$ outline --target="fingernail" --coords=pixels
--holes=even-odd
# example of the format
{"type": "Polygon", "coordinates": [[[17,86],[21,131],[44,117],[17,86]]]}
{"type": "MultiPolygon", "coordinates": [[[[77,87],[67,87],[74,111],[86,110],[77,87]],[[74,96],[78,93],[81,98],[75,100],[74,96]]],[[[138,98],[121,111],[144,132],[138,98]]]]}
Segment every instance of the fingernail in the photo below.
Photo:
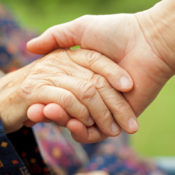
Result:
{"type": "Polygon", "coordinates": [[[116,134],[119,132],[119,127],[115,124],[117,123],[112,123],[112,131],[115,135],[116,134]]]}
{"type": "Polygon", "coordinates": [[[135,119],[132,118],[128,120],[130,121],[128,122],[130,130],[133,131],[137,131],[138,129],[138,125],[135,119]]]}
{"type": "Polygon", "coordinates": [[[131,80],[126,76],[124,76],[120,78],[120,84],[123,89],[128,88],[130,88],[132,84],[131,85],[131,80]]]}

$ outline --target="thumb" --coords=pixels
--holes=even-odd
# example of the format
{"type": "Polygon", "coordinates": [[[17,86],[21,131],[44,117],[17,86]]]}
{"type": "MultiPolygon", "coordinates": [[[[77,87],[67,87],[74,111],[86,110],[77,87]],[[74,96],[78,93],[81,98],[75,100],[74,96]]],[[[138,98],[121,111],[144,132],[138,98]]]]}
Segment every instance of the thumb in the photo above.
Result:
{"type": "Polygon", "coordinates": [[[31,40],[27,43],[27,49],[31,52],[38,54],[44,54],[48,53],[57,48],[68,48],[76,45],[80,45],[81,36],[83,32],[83,28],[81,24],[80,20],[75,20],[67,23],[54,26],[48,29],[42,34],[38,37],[35,38],[31,40]]]}

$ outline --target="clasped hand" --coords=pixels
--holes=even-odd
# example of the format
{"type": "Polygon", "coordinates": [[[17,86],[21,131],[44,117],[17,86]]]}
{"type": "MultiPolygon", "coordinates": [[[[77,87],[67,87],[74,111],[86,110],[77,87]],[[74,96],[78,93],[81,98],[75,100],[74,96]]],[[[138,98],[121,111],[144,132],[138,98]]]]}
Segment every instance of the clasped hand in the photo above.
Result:
{"type": "MultiPolygon", "coordinates": [[[[68,48],[79,44],[81,48],[94,50],[108,57],[128,72],[134,81],[134,88],[130,92],[126,92],[121,96],[122,100],[108,96],[108,100],[105,102],[104,98],[102,97],[106,105],[111,112],[111,117],[106,117],[106,119],[101,117],[94,119],[99,129],[107,136],[113,136],[109,132],[113,126],[111,120],[112,116],[123,129],[129,133],[138,130],[137,123],[133,120],[129,120],[130,118],[135,119],[135,114],[138,116],[152,101],[166,82],[174,73],[172,62],[168,57],[162,57],[169,54],[164,53],[167,41],[161,41],[157,46],[157,33],[156,29],[152,30],[153,26],[147,24],[152,19],[151,14],[154,9],[150,11],[148,11],[137,14],[121,14],[115,15],[93,16],[93,15],[81,17],[73,21],[52,27],[44,32],[40,37],[36,38],[28,43],[28,49],[35,53],[44,54],[48,53],[56,48],[68,48]],[[110,126],[108,132],[103,127],[105,126],[110,126]],[[115,109],[108,106],[109,105],[115,104],[115,109]],[[131,131],[129,126],[136,128],[131,131]],[[130,110],[132,106],[134,113],[130,110]],[[114,98],[117,102],[113,102],[114,98]],[[128,102],[130,106],[125,103],[128,102]],[[97,124],[101,121],[101,124],[97,124]]],[[[73,137],[77,140],[83,142],[89,142],[98,141],[104,138],[104,136],[100,135],[94,127],[87,130],[85,130],[85,126],[81,123],[77,121],[67,122],[67,126],[72,132],[73,137]],[[92,133],[96,133],[94,139],[87,137],[92,133]]],[[[106,78],[111,85],[120,91],[124,90],[119,86],[115,87],[113,83],[120,82],[119,78],[111,81],[109,74],[106,76],[102,73],[108,66],[106,63],[101,68],[102,72],[97,72],[106,78]]],[[[115,73],[114,77],[117,77],[122,74],[115,73]]],[[[157,7],[158,6],[154,7],[157,13],[157,7]]],[[[112,73],[113,66],[110,67],[112,73]]],[[[99,104],[97,106],[102,109],[99,104]]],[[[126,86],[129,83],[125,83],[126,86]]]]}
{"type": "Polygon", "coordinates": [[[131,108],[121,93],[116,91],[115,89],[126,91],[128,87],[121,86],[120,79],[128,79],[131,83],[130,88],[132,88],[132,81],[127,72],[122,69],[116,64],[105,56],[90,50],[76,49],[78,50],[57,50],[21,69],[15,72],[10,73],[1,80],[2,90],[1,116],[2,121],[5,127],[6,132],[10,132],[19,128],[24,124],[35,123],[48,120],[53,121],[60,125],[68,127],[75,136],[78,133],[86,136],[82,142],[92,142],[99,141],[107,136],[117,136],[120,132],[120,127],[129,133],[135,132],[138,128],[135,115],[131,108]],[[29,108],[28,115],[31,122],[27,121],[26,112],[29,106],[37,103],[44,105],[54,103],[61,110],[63,107],[62,117],[60,113],[52,115],[46,111],[46,116],[38,115],[32,116],[32,109],[29,108]],[[3,90],[3,85],[7,87],[3,90]]]}

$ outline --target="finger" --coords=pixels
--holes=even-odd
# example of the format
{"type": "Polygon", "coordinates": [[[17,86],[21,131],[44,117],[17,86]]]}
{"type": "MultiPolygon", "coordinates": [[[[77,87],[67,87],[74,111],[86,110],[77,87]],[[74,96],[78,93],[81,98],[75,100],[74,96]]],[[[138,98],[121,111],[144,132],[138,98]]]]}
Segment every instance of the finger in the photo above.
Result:
{"type": "Polygon", "coordinates": [[[44,119],[45,121],[45,115],[44,117],[43,110],[45,105],[43,104],[34,104],[32,105],[28,108],[27,113],[28,119],[31,119],[29,120],[35,123],[42,122],[44,119]]]}
{"type": "MultiPolygon", "coordinates": [[[[88,110],[71,92],[61,88],[50,86],[43,86],[36,90],[33,95],[35,99],[33,100],[34,102],[40,100],[40,103],[46,104],[51,103],[55,103],[59,105],[71,116],[75,118],[86,118],[89,122],[88,118],[90,118],[88,110]]],[[[88,127],[89,126],[88,124],[90,123],[87,123],[88,127]]],[[[91,124],[92,126],[92,123],[91,124]]]]}
{"type": "MultiPolygon", "coordinates": [[[[123,130],[124,130],[128,133],[135,133],[138,129],[138,125],[137,120],[135,114],[130,106],[127,102],[125,98],[118,92],[115,91],[108,83],[104,78],[98,75],[95,75],[92,80],[92,81],[94,85],[95,86],[106,105],[113,115],[113,116],[115,120],[123,130]]],[[[103,123],[106,121],[98,121],[103,123]]]]}
{"type": "Polygon", "coordinates": [[[29,127],[32,126],[37,123],[42,122],[48,122],[52,121],[57,123],[57,124],[61,126],[65,126],[67,122],[69,119],[69,117],[62,107],[57,104],[53,103],[51,103],[46,105],[40,104],[34,104],[29,107],[27,111],[27,113],[29,120],[27,120],[24,124],[29,127]]]}
{"type": "Polygon", "coordinates": [[[50,120],[55,122],[59,125],[61,126],[65,126],[69,119],[70,119],[68,115],[63,108],[59,105],[54,103],[49,103],[51,104],[48,104],[44,107],[43,112],[45,117],[50,120]]]}
{"type": "MultiPolygon", "coordinates": [[[[93,84],[84,80],[68,76],[60,76],[59,79],[52,78],[52,81],[54,81],[55,85],[68,90],[69,91],[70,91],[87,107],[92,117],[95,121],[100,130],[105,134],[109,136],[115,136],[119,134],[120,132],[120,130],[113,118],[110,112],[106,106],[106,105],[101,97],[93,84]]],[[[78,119],[84,123],[86,122],[84,121],[89,121],[89,123],[93,124],[90,118],[86,118],[82,116],[84,118],[80,118],[76,117],[78,119]]]]}
{"type": "Polygon", "coordinates": [[[34,124],[42,122],[50,122],[50,120],[45,117],[43,111],[43,110],[45,106],[44,104],[41,104],[37,103],[39,104],[34,104],[30,106],[29,107],[27,111],[27,115],[30,122],[27,122],[24,124],[30,125],[31,122],[31,126],[33,122],[33,124],[34,124]]]}
{"type": "Polygon", "coordinates": [[[27,114],[29,119],[35,123],[42,122],[52,121],[57,123],[57,124],[61,126],[65,126],[67,122],[69,119],[69,117],[62,107],[57,104],[53,103],[52,103],[45,105],[41,104],[37,104],[31,105],[28,109],[27,114]]]}
{"type": "Polygon", "coordinates": [[[67,124],[66,126],[71,132],[73,138],[79,142],[84,143],[93,143],[101,141],[105,139],[106,137],[106,135],[105,135],[101,132],[95,127],[93,126],[89,128],[85,128],[87,127],[84,125],[79,121],[75,119],[70,119],[67,124]]]}
{"type": "Polygon", "coordinates": [[[52,27],[45,31],[43,34],[36,38],[32,40],[27,43],[27,49],[32,52],[35,53],[40,54],[44,54],[48,53],[57,48],[68,48],[72,46],[79,45],[81,36],[83,30],[81,30],[81,29],[75,21],[72,21],[67,23],[55,26],[52,27]],[[77,31],[78,28],[78,33],[77,31]]]}
{"type": "Polygon", "coordinates": [[[131,90],[133,86],[133,82],[128,73],[114,62],[105,56],[99,53],[92,51],[81,49],[82,50],[77,49],[79,50],[74,49],[76,50],[71,50],[66,52],[68,53],[70,58],[76,63],[91,70],[96,73],[101,75],[107,79],[113,87],[120,91],[125,92],[131,90]]]}
{"type": "MultiPolygon", "coordinates": [[[[44,32],[41,36],[30,41],[27,45],[28,50],[35,53],[44,54],[49,52],[57,48],[65,48],[80,44],[81,36],[83,34],[81,34],[84,29],[85,25],[81,25],[77,21],[79,20],[75,20],[75,21],[70,22],[52,27],[44,32]],[[79,29],[79,33],[75,28],[80,25],[81,27],[77,29],[79,29]]],[[[133,82],[128,73],[113,62],[100,54],[93,52],[87,51],[91,54],[83,54],[78,51],[75,50],[75,57],[74,61],[76,61],[80,64],[91,69],[99,74],[103,75],[106,79],[108,79],[112,86],[118,90],[123,91],[121,92],[126,92],[132,89],[133,87],[133,82]]],[[[84,50],[81,51],[84,52],[84,50]]],[[[73,54],[72,51],[71,54],[73,54]]]]}

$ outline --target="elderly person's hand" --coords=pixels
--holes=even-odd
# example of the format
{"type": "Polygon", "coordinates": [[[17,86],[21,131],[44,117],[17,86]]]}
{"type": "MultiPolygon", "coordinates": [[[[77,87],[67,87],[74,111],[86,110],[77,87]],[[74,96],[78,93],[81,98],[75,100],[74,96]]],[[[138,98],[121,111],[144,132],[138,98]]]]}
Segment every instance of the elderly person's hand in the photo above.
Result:
{"type": "MultiPolygon", "coordinates": [[[[175,0],[164,0],[149,10],[135,14],[119,14],[115,15],[93,16],[90,15],[81,17],[73,21],[52,27],[42,34],[40,37],[36,38],[28,43],[28,49],[33,52],[43,54],[47,53],[56,48],[67,48],[72,46],[79,45],[83,48],[94,50],[99,52],[109,57],[130,73],[134,81],[135,85],[134,90],[124,94],[127,100],[134,110],[137,116],[149,105],[156,96],[162,87],[171,76],[174,75],[175,67],[175,39],[174,35],[175,27],[175,15],[174,11],[175,5],[175,0]]],[[[87,137],[81,133],[81,137],[79,136],[80,131],[73,135],[80,141],[84,140],[87,137]]],[[[69,129],[73,131],[70,127],[69,129]]]]}
{"type": "Polygon", "coordinates": [[[136,117],[132,110],[120,93],[117,92],[113,89],[118,86],[118,77],[115,75],[119,73],[129,79],[129,75],[118,66],[106,57],[93,51],[79,49],[77,50],[58,50],[44,57],[17,71],[13,72],[2,78],[0,87],[1,91],[1,98],[0,113],[1,119],[5,127],[5,132],[10,132],[20,128],[27,119],[26,115],[26,111],[29,106],[36,103],[47,104],[51,102],[62,106],[65,110],[72,118],[76,118],[84,124],[84,125],[89,127],[90,133],[93,133],[94,139],[95,140],[101,137],[110,136],[115,136],[120,133],[120,129],[117,125],[116,122],[125,130],[130,133],[137,131],[137,125],[133,128],[129,126],[130,120],[136,122],[136,117]],[[92,126],[95,122],[100,130],[92,126]],[[98,74],[104,75],[104,78],[98,74]]]}

